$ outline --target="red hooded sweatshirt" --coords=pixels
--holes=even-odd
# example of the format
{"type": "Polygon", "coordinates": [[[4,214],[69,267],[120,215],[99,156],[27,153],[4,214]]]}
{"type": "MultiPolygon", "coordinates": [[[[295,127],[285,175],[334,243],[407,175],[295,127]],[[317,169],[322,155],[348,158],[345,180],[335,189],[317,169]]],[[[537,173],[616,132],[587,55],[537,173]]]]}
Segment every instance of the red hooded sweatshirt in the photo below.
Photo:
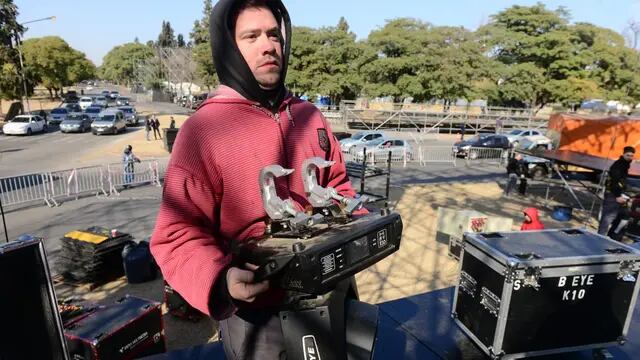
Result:
{"type": "Polygon", "coordinates": [[[544,230],[544,225],[540,222],[539,217],[538,210],[535,208],[526,208],[523,212],[531,218],[531,222],[528,222],[524,221],[520,229],[521,231],[534,230],[544,230]]]}
{"type": "MultiPolygon", "coordinates": [[[[332,167],[320,170],[317,178],[321,185],[334,187],[342,196],[356,196],[348,177],[339,144],[333,135],[327,122],[313,104],[288,95],[275,115],[226,86],[221,86],[182,126],[175,142],[165,177],[162,201],[150,245],[151,251],[162,271],[165,280],[195,308],[217,319],[227,318],[237,309],[232,305],[216,307],[215,295],[210,303],[212,288],[233,260],[229,251],[229,240],[241,241],[264,234],[266,213],[263,207],[259,183],[259,173],[263,167],[274,164],[295,170],[293,174],[276,180],[277,193],[282,199],[290,198],[302,209],[309,204],[303,186],[301,166],[304,160],[311,157],[319,157],[337,162],[332,167]]],[[[251,306],[272,306],[282,300],[282,290],[272,289],[259,295],[251,306]]]]}

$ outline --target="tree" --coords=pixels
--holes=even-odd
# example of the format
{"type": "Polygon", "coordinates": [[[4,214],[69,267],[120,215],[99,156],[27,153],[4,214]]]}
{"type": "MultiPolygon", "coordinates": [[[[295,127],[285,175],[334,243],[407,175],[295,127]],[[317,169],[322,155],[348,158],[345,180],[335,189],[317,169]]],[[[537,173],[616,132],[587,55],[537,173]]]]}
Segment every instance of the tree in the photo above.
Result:
{"type": "Polygon", "coordinates": [[[192,39],[194,46],[207,42],[209,42],[210,35],[209,34],[209,19],[213,8],[211,0],[204,0],[203,9],[203,15],[201,20],[196,20],[194,23],[193,29],[190,34],[190,38],[192,39]]]}
{"type": "Polygon", "coordinates": [[[158,37],[157,46],[162,47],[175,47],[177,42],[174,35],[174,31],[169,21],[162,21],[162,27],[161,32],[158,37]]]}
{"type": "Polygon", "coordinates": [[[96,67],[85,56],[85,54],[70,47],[63,39],[53,36],[38,38],[26,40],[23,44],[23,51],[25,62],[25,66],[33,75],[33,79],[41,84],[48,89],[53,98],[53,91],[57,96],[64,86],[68,86],[83,80],[94,78],[96,74],[96,67]]]}
{"type": "Polygon", "coordinates": [[[206,87],[210,90],[219,83],[212,57],[211,48],[208,41],[194,46],[193,49],[193,59],[196,64],[196,78],[199,79],[198,84],[206,87]]]}
{"type": "Polygon", "coordinates": [[[133,43],[126,43],[115,47],[107,53],[103,59],[103,64],[100,69],[100,74],[102,79],[109,80],[119,83],[130,84],[135,78],[137,67],[145,60],[154,56],[153,48],[145,45],[133,43]]]}
{"type": "Polygon", "coordinates": [[[186,45],[184,38],[182,34],[178,34],[176,43],[177,47],[185,47],[186,45]]]}
{"type": "MultiPolygon", "coordinates": [[[[19,61],[19,55],[17,50],[14,45],[14,40],[20,37],[25,30],[16,20],[18,13],[17,7],[12,0],[0,0],[0,99],[8,99],[8,100],[20,98],[23,92],[19,61]]],[[[3,111],[0,107],[0,113],[3,111]]]]}

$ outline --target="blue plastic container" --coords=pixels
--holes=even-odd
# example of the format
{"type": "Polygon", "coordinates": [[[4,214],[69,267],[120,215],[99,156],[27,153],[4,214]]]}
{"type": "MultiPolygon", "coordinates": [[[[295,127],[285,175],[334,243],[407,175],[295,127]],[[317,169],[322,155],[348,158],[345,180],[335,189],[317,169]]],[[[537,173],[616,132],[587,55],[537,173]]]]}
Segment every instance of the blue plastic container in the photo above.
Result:
{"type": "Polygon", "coordinates": [[[563,206],[555,206],[553,211],[551,217],[555,220],[563,222],[570,221],[572,217],[572,209],[571,207],[563,206]]]}

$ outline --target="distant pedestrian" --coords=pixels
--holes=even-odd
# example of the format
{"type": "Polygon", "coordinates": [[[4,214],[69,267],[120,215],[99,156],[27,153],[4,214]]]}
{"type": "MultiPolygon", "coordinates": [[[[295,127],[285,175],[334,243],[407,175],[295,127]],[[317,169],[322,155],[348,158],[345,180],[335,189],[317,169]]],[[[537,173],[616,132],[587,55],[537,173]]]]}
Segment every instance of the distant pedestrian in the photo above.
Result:
{"type": "Polygon", "coordinates": [[[520,231],[540,230],[545,230],[544,224],[539,220],[539,214],[536,208],[530,207],[532,208],[526,208],[523,212],[525,219],[521,226],[520,231]]]}
{"type": "Polygon", "coordinates": [[[466,129],[465,123],[461,123],[460,126],[460,132],[461,134],[460,141],[463,141],[464,139],[465,131],[465,127],[466,129]]]}
{"type": "Polygon", "coordinates": [[[171,116],[170,120],[170,124],[169,128],[171,129],[175,129],[176,128],[176,124],[175,120],[173,116],[171,116]]]}
{"type": "Polygon", "coordinates": [[[123,163],[123,183],[125,189],[129,187],[129,184],[133,182],[135,173],[134,164],[136,162],[141,162],[141,160],[133,154],[131,145],[127,145],[124,150],[122,161],[123,163]]]}
{"type": "Polygon", "coordinates": [[[608,178],[604,200],[603,199],[601,216],[599,220],[599,224],[598,233],[602,235],[607,235],[611,225],[620,212],[623,205],[627,203],[628,198],[622,195],[626,188],[626,184],[630,165],[635,155],[635,148],[627,145],[623,150],[623,155],[610,166],[608,173],[608,178]]]}
{"type": "Polygon", "coordinates": [[[154,137],[157,141],[158,138],[162,139],[162,137],[160,131],[160,123],[158,119],[154,116],[155,119],[152,119],[152,121],[151,125],[153,129],[154,133],[154,137]]]}
{"type": "Polygon", "coordinates": [[[151,128],[151,120],[150,118],[146,118],[145,120],[145,124],[146,140],[149,141],[150,141],[150,136],[151,128]]]}
{"type": "Polygon", "coordinates": [[[522,175],[524,171],[524,162],[521,154],[517,154],[510,158],[507,165],[507,170],[508,178],[507,183],[505,187],[504,194],[505,196],[509,196],[511,191],[516,185],[519,179],[522,175]]]}

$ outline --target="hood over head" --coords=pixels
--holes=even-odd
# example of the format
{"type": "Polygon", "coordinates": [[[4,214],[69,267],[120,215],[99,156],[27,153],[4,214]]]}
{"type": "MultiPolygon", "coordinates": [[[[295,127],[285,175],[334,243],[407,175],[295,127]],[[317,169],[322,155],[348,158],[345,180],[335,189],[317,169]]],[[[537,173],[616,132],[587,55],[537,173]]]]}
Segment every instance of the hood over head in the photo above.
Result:
{"type": "Polygon", "coordinates": [[[277,110],[285,98],[287,91],[284,85],[287,71],[291,40],[291,23],[289,15],[283,3],[279,0],[266,0],[266,4],[272,12],[280,26],[283,39],[281,43],[283,47],[282,52],[283,57],[280,72],[280,83],[275,89],[271,90],[262,89],[243,57],[235,41],[233,13],[247,0],[220,0],[213,8],[210,18],[210,33],[212,54],[217,74],[221,84],[230,87],[249,100],[258,102],[264,107],[271,110],[277,110]]]}

